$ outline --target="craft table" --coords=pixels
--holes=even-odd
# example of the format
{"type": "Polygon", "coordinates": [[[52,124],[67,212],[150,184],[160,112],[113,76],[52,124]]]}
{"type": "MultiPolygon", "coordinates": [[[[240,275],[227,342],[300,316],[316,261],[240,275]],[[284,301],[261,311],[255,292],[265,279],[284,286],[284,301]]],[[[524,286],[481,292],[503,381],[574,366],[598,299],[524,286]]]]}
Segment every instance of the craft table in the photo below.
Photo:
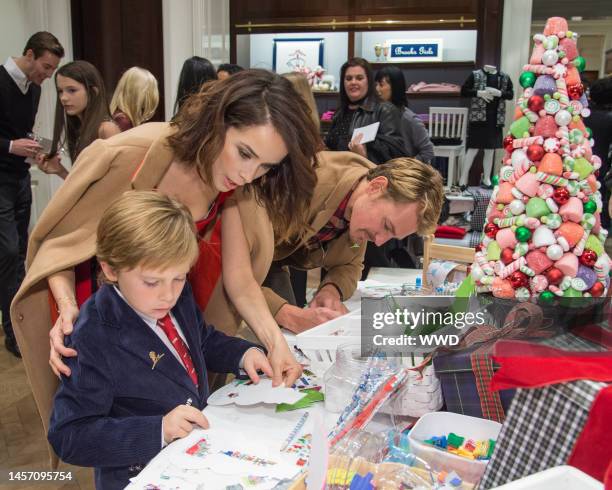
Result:
{"type": "MultiPolygon", "coordinates": [[[[263,447],[271,446],[280,447],[290,431],[277,428],[286,424],[287,420],[294,421],[299,418],[303,413],[308,412],[310,421],[321,420],[326,434],[334,427],[339,414],[326,411],[323,403],[317,403],[308,409],[276,413],[274,405],[260,404],[242,407],[236,405],[216,406],[207,406],[202,412],[211,419],[215,417],[244,426],[245,430],[257,423],[259,429],[265,429],[267,440],[262,442],[263,447]]],[[[170,483],[177,484],[176,475],[183,473],[184,479],[179,488],[183,490],[216,489],[222,490],[229,486],[236,484],[241,484],[246,487],[243,480],[246,475],[219,475],[209,470],[187,471],[181,471],[173,462],[177,448],[171,447],[182,440],[178,440],[165,448],[153,459],[149,463],[127,488],[131,490],[153,489],[155,485],[163,490],[176,489],[170,483]],[[165,480],[159,475],[173,475],[172,482],[165,480]],[[204,484],[199,488],[196,481],[204,484]],[[167,482],[168,486],[162,486],[167,482]]],[[[376,416],[369,424],[369,429],[376,432],[388,430],[392,425],[390,416],[382,414],[376,416]]],[[[270,488],[263,485],[248,487],[256,490],[270,488]]],[[[288,425],[293,428],[294,423],[288,425]]]]}
{"type": "MultiPolygon", "coordinates": [[[[325,410],[324,403],[316,403],[313,407],[304,410],[276,413],[273,405],[260,404],[241,407],[236,405],[216,406],[207,406],[204,410],[205,415],[209,414],[210,418],[221,417],[225,420],[233,420],[247,428],[252,425],[267,420],[268,438],[263,444],[280,445],[287,435],[276,429],[280,421],[293,420],[305,412],[310,412],[309,419],[321,418],[326,434],[334,427],[339,415],[325,410]]],[[[127,488],[131,490],[151,489],[156,487],[166,489],[177,488],[170,485],[176,482],[176,476],[182,472],[172,461],[176,450],[173,445],[180,443],[180,439],[163,449],[142,471],[127,488]],[[173,480],[164,480],[160,475],[173,475],[173,480]]],[[[180,486],[181,490],[186,489],[222,489],[235,484],[246,486],[243,481],[244,475],[220,475],[208,470],[199,469],[196,474],[192,471],[182,471],[184,478],[180,486]],[[199,487],[197,482],[202,482],[203,486],[199,487]]],[[[421,270],[373,268],[368,277],[370,284],[389,285],[399,285],[414,282],[421,274],[421,270]]],[[[378,414],[367,427],[373,431],[383,431],[392,427],[391,417],[386,414],[378,414]]],[[[357,290],[355,295],[344,303],[350,311],[358,311],[361,306],[361,294],[357,290]]],[[[291,346],[295,344],[295,335],[285,330],[284,334],[291,346]]],[[[263,485],[248,487],[255,489],[269,488],[263,485]]]]}

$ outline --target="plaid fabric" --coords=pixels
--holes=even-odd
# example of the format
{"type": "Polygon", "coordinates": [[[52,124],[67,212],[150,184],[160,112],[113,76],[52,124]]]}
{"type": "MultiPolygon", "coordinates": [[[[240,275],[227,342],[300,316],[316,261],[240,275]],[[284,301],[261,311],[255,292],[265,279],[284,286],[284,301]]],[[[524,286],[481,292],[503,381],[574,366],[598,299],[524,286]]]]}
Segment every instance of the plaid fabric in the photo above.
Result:
{"type": "Polygon", "coordinates": [[[486,212],[493,190],[491,189],[486,189],[479,187],[469,187],[468,192],[474,197],[474,209],[471,216],[471,228],[473,231],[482,232],[486,218],[486,212]]]}
{"type": "Polygon", "coordinates": [[[493,363],[489,351],[483,352],[479,349],[471,355],[471,363],[474,374],[476,384],[476,388],[479,396],[483,417],[487,419],[499,422],[503,422],[505,415],[499,392],[495,392],[491,391],[490,386],[494,371],[493,363]]]}
{"type": "Polygon", "coordinates": [[[474,248],[479,244],[482,240],[483,235],[482,232],[475,231],[471,231],[469,234],[469,247],[474,248]]]}
{"type": "Polygon", "coordinates": [[[577,439],[587,420],[590,408],[597,394],[606,384],[583,380],[533,389],[518,389],[496,443],[495,451],[477,488],[481,490],[490,489],[558,465],[566,464],[577,439]]]}
{"type": "MultiPolygon", "coordinates": [[[[447,411],[481,418],[487,417],[477,384],[477,377],[473,365],[472,356],[482,348],[494,344],[487,343],[473,346],[467,349],[455,352],[437,353],[433,360],[435,371],[439,378],[447,411]]],[[[516,391],[512,389],[495,392],[500,399],[502,410],[507,410],[516,391]]],[[[493,373],[497,366],[491,365],[493,373]]]]}
{"type": "Polygon", "coordinates": [[[349,225],[349,221],[345,219],[344,215],[351,196],[359,180],[344,198],[328,222],[313,236],[306,242],[305,247],[310,250],[319,249],[323,244],[336,238],[348,229],[349,225]]]}

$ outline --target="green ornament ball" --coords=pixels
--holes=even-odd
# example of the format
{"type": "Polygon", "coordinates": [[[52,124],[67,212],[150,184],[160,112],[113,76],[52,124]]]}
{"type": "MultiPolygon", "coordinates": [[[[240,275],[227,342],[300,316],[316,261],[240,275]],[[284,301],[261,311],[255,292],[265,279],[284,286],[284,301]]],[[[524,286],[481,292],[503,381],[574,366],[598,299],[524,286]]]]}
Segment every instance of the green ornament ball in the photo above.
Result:
{"type": "Polygon", "coordinates": [[[588,138],[591,139],[593,137],[591,128],[587,127],[585,128],[588,135],[588,138]]]}
{"type": "Polygon", "coordinates": [[[583,207],[584,213],[588,213],[593,214],[597,211],[597,205],[594,201],[590,200],[585,203],[584,203],[583,207]]]}
{"type": "Polygon", "coordinates": [[[532,235],[531,231],[527,228],[523,226],[516,228],[515,235],[517,240],[524,243],[528,241],[531,237],[532,235]]]}
{"type": "Polygon", "coordinates": [[[576,67],[579,72],[583,72],[585,70],[586,64],[585,58],[581,56],[577,56],[573,61],[574,66],[576,67]]]}
{"type": "Polygon", "coordinates": [[[491,183],[495,186],[497,186],[499,183],[499,176],[497,175],[493,175],[491,179],[491,183]]]}
{"type": "Polygon", "coordinates": [[[535,84],[536,78],[535,74],[531,72],[522,72],[519,78],[519,82],[520,84],[523,88],[527,88],[531,87],[535,84]]]}
{"type": "Polygon", "coordinates": [[[555,295],[550,291],[544,291],[540,293],[539,298],[542,303],[550,304],[554,301],[555,295]]]}

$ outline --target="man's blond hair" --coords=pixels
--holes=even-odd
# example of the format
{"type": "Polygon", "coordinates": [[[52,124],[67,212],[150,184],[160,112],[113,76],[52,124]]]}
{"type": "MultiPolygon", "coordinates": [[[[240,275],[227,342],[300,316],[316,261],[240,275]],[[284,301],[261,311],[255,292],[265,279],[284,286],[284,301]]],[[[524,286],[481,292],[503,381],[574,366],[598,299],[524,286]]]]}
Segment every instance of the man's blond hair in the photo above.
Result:
{"type": "Polygon", "coordinates": [[[435,230],[442,209],[444,198],[443,179],[439,172],[431,166],[413,158],[396,158],[371,169],[367,175],[367,180],[370,181],[379,176],[387,177],[388,183],[386,197],[398,203],[410,203],[415,202],[419,203],[419,217],[417,227],[417,234],[423,236],[431,235],[435,230]]]}
{"type": "Polygon", "coordinates": [[[193,219],[188,209],[176,201],[155,191],[128,191],[114,201],[104,213],[98,226],[96,255],[98,260],[106,262],[116,271],[133,269],[138,266],[161,270],[174,266],[187,263],[191,266],[197,259],[199,251],[193,219]]]}

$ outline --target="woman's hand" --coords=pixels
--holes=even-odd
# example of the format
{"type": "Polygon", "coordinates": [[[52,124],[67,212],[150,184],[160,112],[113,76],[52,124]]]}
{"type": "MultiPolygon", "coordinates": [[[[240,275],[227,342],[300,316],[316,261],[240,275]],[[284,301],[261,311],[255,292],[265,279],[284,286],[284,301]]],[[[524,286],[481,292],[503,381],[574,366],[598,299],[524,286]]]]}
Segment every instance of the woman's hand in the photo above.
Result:
{"type": "Polygon", "coordinates": [[[57,175],[63,179],[65,179],[68,174],[68,172],[65,168],[61,163],[61,158],[59,154],[57,154],[51,158],[47,158],[47,155],[39,154],[36,159],[39,169],[45,173],[49,174],[53,174],[57,175]]]}
{"type": "Polygon", "coordinates": [[[288,387],[292,386],[296,380],[300,377],[303,371],[303,367],[299,364],[290,350],[285,338],[281,335],[277,339],[272,348],[268,349],[268,357],[273,370],[272,385],[278,387],[281,383],[288,387]]]}
{"type": "Polygon", "coordinates": [[[64,337],[72,333],[74,322],[78,316],[79,310],[75,301],[68,298],[58,299],[59,316],[56,322],[52,328],[49,335],[50,339],[50,356],[49,363],[53,371],[58,377],[62,374],[66,376],[70,376],[71,372],[70,368],[62,361],[62,357],[73,357],[77,355],[76,350],[64,346],[64,337]]]}
{"type": "Polygon", "coordinates": [[[367,158],[367,150],[364,144],[360,143],[364,135],[360,133],[353,140],[349,142],[348,147],[349,150],[366,158],[367,158]]]}

